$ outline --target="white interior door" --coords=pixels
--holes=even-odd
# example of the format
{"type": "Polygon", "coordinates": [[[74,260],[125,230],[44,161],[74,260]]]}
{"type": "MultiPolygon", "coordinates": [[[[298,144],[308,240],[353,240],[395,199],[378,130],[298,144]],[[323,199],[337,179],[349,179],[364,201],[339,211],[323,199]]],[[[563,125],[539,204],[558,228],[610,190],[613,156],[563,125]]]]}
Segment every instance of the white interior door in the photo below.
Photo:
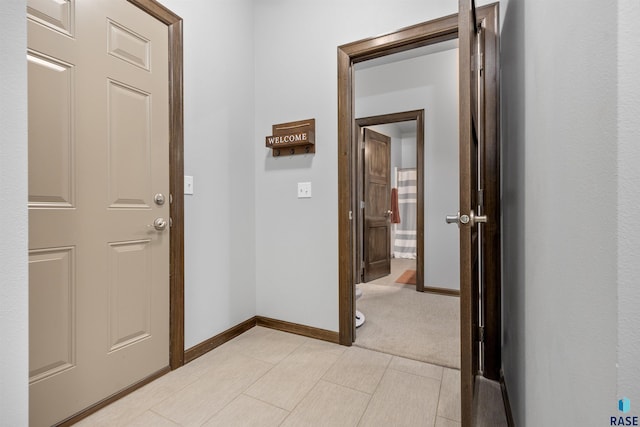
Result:
{"type": "Polygon", "coordinates": [[[168,43],[167,26],[124,0],[28,0],[29,163],[30,347],[30,425],[37,426],[52,425],[168,366],[169,360],[169,183],[168,43]]]}

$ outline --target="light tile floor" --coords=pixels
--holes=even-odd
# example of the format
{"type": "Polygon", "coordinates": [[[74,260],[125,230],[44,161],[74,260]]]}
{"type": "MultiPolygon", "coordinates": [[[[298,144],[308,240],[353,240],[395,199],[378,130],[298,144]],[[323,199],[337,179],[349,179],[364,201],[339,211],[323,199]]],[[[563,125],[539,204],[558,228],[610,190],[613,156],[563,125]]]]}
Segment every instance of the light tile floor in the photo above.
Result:
{"type": "Polygon", "coordinates": [[[255,327],[245,333],[179,369],[173,371],[76,424],[80,426],[151,426],[155,427],[174,426],[315,426],[428,426],[441,427],[460,426],[460,375],[459,371],[356,347],[347,347],[260,327],[255,327]]]}

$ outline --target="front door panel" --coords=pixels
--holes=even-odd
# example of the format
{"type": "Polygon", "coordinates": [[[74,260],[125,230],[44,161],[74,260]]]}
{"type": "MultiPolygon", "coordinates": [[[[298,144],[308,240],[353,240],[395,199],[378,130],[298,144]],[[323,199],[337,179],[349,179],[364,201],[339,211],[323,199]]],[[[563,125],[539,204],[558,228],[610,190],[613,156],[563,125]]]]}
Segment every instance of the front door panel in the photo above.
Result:
{"type": "Polygon", "coordinates": [[[155,218],[169,219],[169,204],[154,204],[155,193],[169,194],[168,27],[124,0],[99,1],[89,0],[28,0],[29,163],[30,335],[30,425],[50,426],[168,366],[169,357],[169,228],[158,230],[153,226],[155,218]]]}

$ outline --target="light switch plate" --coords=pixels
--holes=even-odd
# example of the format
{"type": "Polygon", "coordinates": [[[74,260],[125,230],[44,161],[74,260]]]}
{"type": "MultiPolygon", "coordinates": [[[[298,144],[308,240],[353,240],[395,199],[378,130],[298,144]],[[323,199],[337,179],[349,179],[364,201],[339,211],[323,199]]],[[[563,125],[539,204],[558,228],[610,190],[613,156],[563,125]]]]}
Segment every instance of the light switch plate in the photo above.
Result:
{"type": "Polygon", "coordinates": [[[194,193],[194,189],[193,176],[184,176],[184,194],[187,195],[193,195],[194,193]]]}
{"type": "Polygon", "coordinates": [[[311,182],[299,182],[298,185],[298,198],[311,198],[311,182]]]}

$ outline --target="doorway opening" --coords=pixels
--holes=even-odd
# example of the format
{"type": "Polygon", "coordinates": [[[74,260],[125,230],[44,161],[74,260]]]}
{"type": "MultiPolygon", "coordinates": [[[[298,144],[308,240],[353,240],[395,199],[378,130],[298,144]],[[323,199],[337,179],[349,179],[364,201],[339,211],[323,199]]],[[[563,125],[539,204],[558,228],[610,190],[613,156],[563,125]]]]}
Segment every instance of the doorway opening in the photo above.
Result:
{"type": "Polygon", "coordinates": [[[354,345],[420,361],[456,369],[460,369],[459,312],[459,253],[457,228],[446,225],[444,218],[459,199],[458,162],[458,45],[455,39],[355,64],[354,112],[359,116],[409,108],[420,108],[402,113],[372,115],[355,120],[356,147],[354,151],[357,179],[354,189],[361,203],[354,215],[356,234],[354,282],[356,286],[356,311],[364,314],[365,323],[355,331],[354,345]],[[380,142],[367,140],[367,132],[371,130],[390,137],[390,159],[380,160],[381,153],[373,149],[380,142]],[[389,174],[391,191],[379,190],[381,176],[389,174]],[[377,173],[374,194],[368,194],[368,176],[377,173]],[[378,235],[389,227],[390,243],[378,235]],[[386,252],[386,271],[380,268],[386,252]],[[371,171],[384,165],[388,171],[371,171]]]}
{"type": "MultiPolygon", "coordinates": [[[[438,264],[438,257],[448,257],[437,242],[438,228],[449,233],[445,238],[457,250],[457,232],[448,228],[442,219],[442,215],[425,214],[425,204],[435,207],[439,204],[437,182],[447,178],[430,171],[432,182],[425,181],[425,163],[437,163],[438,143],[425,148],[425,109],[355,119],[357,137],[364,146],[356,150],[358,169],[357,194],[364,203],[354,216],[356,224],[356,257],[362,268],[354,271],[357,300],[355,346],[455,369],[460,369],[459,314],[459,279],[457,275],[458,251],[444,261],[454,270],[447,289],[425,285],[425,240],[431,248],[431,255],[438,264]],[[376,167],[387,168],[390,176],[384,191],[379,191],[380,183],[376,181],[371,191],[368,184],[370,175],[376,167]],[[373,146],[383,143],[385,138],[389,138],[390,156],[382,161],[373,146]],[[430,223],[432,232],[425,235],[426,223],[430,223]],[[389,232],[380,237],[375,235],[388,228],[389,232]],[[367,133],[372,131],[377,138],[372,140],[367,133]],[[358,316],[365,322],[358,326],[358,316]],[[386,269],[379,266],[386,261],[386,269]]],[[[440,141],[440,150],[448,148],[454,150],[448,165],[440,154],[440,163],[443,169],[452,169],[451,173],[457,176],[457,124],[453,123],[450,140],[440,141]]],[[[457,200],[457,180],[453,180],[451,189],[439,195],[457,200]]],[[[457,94],[452,89],[448,95],[454,98],[451,114],[457,116],[457,94]]],[[[453,57],[453,67],[458,62],[455,50],[448,55],[453,57]]],[[[434,63],[434,58],[416,58],[421,62],[430,60],[434,63]]],[[[431,280],[439,274],[433,270],[429,276],[431,280]]]]}
{"type": "MultiPolygon", "coordinates": [[[[373,130],[392,135],[390,142],[391,157],[385,161],[389,168],[389,190],[376,196],[385,198],[378,203],[384,222],[390,225],[389,233],[384,237],[387,242],[385,275],[390,274],[388,262],[394,258],[414,259],[415,280],[416,290],[422,292],[424,287],[423,271],[424,259],[424,110],[414,110],[400,113],[387,114],[356,119],[356,133],[358,137],[358,144],[364,145],[365,129],[373,130]],[[400,209],[399,203],[401,198],[398,188],[402,183],[402,171],[409,172],[413,171],[414,177],[407,174],[407,178],[413,178],[411,183],[415,191],[411,195],[415,201],[408,208],[412,209],[411,225],[403,223],[399,212],[393,211],[400,209]],[[405,135],[412,130],[414,135],[415,151],[408,147],[404,154],[405,160],[408,154],[411,158],[403,162],[403,143],[396,135],[405,135]],[[408,237],[409,242],[403,249],[394,237],[408,237]],[[403,224],[402,230],[407,230],[406,236],[398,236],[394,229],[398,227],[394,224],[403,224]],[[394,130],[391,126],[396,126],[397,134],[393,136],[394,130]],[[401,178],[399,183],[398,178],[399,172],[401,178]],[[405,252],[406,256],[400,253],[405,252]]],[[[366,282],[377,278],[382,275],[367,272],[367,257],[372,248],[367,248],[368,236],[366,207],[362,206],[354,216],[356,235],[355,260],[361,265],[361,269],[354,269],[354,283],[366,282]]],[[[375,195],[369,194],[364,171],[368,168],[368,153],[366,147],[357,147],[357,174],[356,191],[360,200],[366,202],[375,195]]]]}
{"type": "MultiPolygon", "coordinates": [[[[338,95],[339,121],[339,178],[339,283],[340,343],[344,345],[351,345],[355,337],[355,327],[352,315],[355,311],[355,300],[354,287],[360,270],[357,250],[358,234],[357,214],[359,205],[358,192],[359,172],[358,139],[359,127],[383,123],[379,118],[355,124],[355,67],[358,63],[421,47],[457,39],[458,33],[458,17],[454,15],[414,26],[388,35],[343,45],[338,48],[339,89],[338,95]]],[[[417,223],[417,254],[422,257],[424,236],[419,234],[421,224],[417,223]]],[[[416,266],[416,282],[424,283],[423,265],[419,262],[416,266]]],[[[423,125],[424,117],[418,118],[414,112],[399,121],[415,120],[423,125]]],[[[424,181],[424,175],[416,179],[420,186],[424,181]]],[[[423,211],[425,205],[419,206],[422,200],[418,200],[418,210],[423,211]]],[[[421,152],[417,159],[422,160],[425,153],[421,152]]],[[[425,216],[418,214],[418,222],[425,216]]],[[[423,192],[421,187],[417,192],[423,192]]]]}
{"type": "Polygon", "coordinates": [[[448,220],[459,224],[460,248],[460,291],[461,409],[463,426],[472,425],[475,399],[475,379],[477,375],[497,380],[499,376],[501,339],[501,290],[500,201],[499,96],[498,4],[492,4],[476,9],[473,1],[459,0],[459,13],[413,26],[385,35],[361,40],[338,47],[338,200],[339,210],[338,225],[339,265],[339,335],[341,344],[351,346],[356,336],[354,316],[355,306],[354,269],[360,268],[354,255],[357,242],[354,215],[360,207],[355,184],[357,180],[357,140],[354,92],[355,64],[388,55],[459,38],[460,42],[459,55],[460,113],[459,117],[460,171],[460,203],[454,206],[448,220]],[[479,366],[480,352],[484,357],[484,366],[479,366]],[[480,223],[485,222],[482,234],[478,233],[480,223]],[[483,212],[474,217],[474,212],[483,212]]]}

